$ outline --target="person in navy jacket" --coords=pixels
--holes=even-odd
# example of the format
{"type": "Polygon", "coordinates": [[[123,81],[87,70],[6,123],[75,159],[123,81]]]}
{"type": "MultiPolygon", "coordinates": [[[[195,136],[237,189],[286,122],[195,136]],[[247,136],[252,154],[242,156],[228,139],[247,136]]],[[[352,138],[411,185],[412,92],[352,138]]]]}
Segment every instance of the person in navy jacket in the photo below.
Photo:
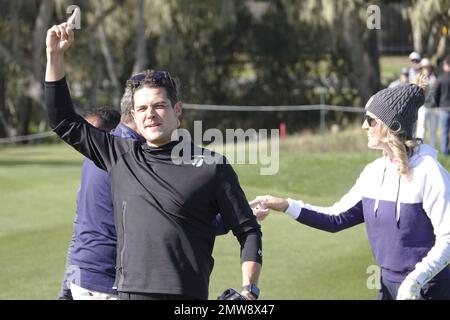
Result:
{"type": "MultiPolygon", "coordinates": [[[[73,225],[74,231],[67,255],[66,269],[60,292],[59,299],[71,299],[79,300],[95,299],[117,299],[117,292],[113,287],[115,276],[116,244],[117,240],[114,222],[113,206],[111,196],[111,183],[107,172],[98,168],[90,159],[84,157],[83,162],[80,186],[77,197],[77,210],[73,225]]],[[[106,110],[102,108],[84,114],[85,119],[93,126],[117,136],[143,141],[142,137],[135,131],[134,125],[126,113],[121,114],[114,110],[106,110]],[[117,113],[115,118],[107,115],[117,113]]]]}

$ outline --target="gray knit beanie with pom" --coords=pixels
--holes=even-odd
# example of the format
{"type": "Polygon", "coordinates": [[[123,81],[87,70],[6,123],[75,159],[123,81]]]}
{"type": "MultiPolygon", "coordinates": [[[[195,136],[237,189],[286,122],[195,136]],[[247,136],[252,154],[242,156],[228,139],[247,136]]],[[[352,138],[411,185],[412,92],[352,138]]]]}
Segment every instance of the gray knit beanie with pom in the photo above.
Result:
{"type": "Polygon", "coordinates": [[[417,85],[413,84],[408,84],[406,85],[384,89],[378,92],[370,98],[366,105],[366,110],[371,112],[376,116],[391,129],[395,131],[399,130],[399,133],[404,133],[407,138],[412,138],[418,114],[418,109],[425,103],[425,94],[424,89],[417,85]]]}

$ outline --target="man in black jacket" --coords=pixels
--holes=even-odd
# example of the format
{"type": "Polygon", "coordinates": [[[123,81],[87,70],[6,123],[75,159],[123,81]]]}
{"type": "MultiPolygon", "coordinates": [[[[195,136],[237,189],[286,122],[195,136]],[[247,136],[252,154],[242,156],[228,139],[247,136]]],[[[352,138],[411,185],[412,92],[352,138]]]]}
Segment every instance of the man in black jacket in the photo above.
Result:
{"type": "Polygon", "coordinates": [[[133,114],[137,127],[146,140],[145,144],[107,134],[91,126],[81,117],[75,113],[65,78],[64,53],[74,41],[74,35],[71,27],[78,12],[76,10],[68,22],[52,27],[47,33],[47,63],[45,89],[45,97],[51,126],[61,138],[91,160],[99,167],[107,171],[111,178],[113,201],[118,241],[116,283],[120,299],[207,299],[209,279],[213,266],[212,254],[215,237],[215,215],[220,212],[225,225],[232,230],[240,243],[243,280],[242,294],[249,299],[255,299],[259,291],[256,287],[262,263],[261,232],[232,168],[225,160],[221,163],[194,162],[197,155],[205,154],[202,148],[192,146],[192,163],[180,162],[174,156],[172,151],[181,141],[171,139],[178,126],[183,104],[179,101],[177,84],[168,72],[162,71],[140,73],[129,80],[125,89],[132,95],[134,105],[133,114]]]}

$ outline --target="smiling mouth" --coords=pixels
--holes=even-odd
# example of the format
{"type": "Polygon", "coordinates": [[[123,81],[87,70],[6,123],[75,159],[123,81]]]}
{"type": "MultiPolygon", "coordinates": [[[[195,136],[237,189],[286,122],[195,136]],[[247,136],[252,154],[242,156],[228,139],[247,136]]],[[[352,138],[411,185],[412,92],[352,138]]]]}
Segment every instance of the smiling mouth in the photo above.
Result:
{"type": "Polygon", "coordinates": [[[152,128],[160,126],[162,124],[153,124],[149,125],[145,125],[145,128],[152,128]]]}

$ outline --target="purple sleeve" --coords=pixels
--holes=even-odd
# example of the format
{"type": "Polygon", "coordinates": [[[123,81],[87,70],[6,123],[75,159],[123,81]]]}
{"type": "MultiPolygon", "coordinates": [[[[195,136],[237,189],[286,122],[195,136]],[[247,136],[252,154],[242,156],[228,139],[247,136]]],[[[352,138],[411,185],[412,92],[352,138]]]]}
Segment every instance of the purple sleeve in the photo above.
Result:
{"type": "Polygon", "coordinates": [[[363,209],[361,200],[352,207],[348,209],[348,210],[336,215],[325,214],[305,208],[302,208],[300,215],[297,219],[297,221],[308,226],[325,231],[334,233],[354,226],[364,222],[363,209]]]}

